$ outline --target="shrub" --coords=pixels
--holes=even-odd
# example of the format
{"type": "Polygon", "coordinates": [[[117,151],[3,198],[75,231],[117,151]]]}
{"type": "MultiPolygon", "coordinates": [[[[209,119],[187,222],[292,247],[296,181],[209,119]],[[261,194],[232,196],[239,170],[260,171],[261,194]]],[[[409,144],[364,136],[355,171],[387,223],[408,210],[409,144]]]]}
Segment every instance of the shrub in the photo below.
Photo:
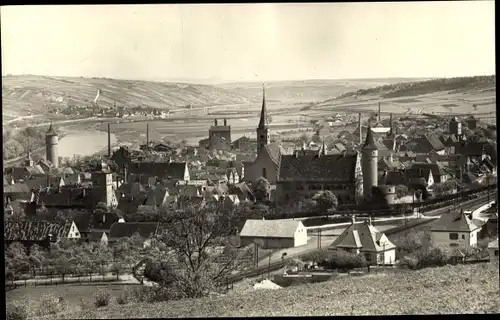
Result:
{"type": "Polygon", "coordinates": [[[399,264],[400,268],[407,268],[413,270],[414,270],[418,269],[419,265],[418,264],[419,262],[417,258],[412,256],[406,256],[401,259],[399,264]]]}
{"type": "Polygon", "coordinates": [[[94,295],[94,305],[99,308],[99,307],[108,306],[111,299],[111,295],[109,291],[107,290],[98,290],[94,295]]]}
{"type": "Polygon", "coordinates": [[[440,248],[432,248],[423,252],[418,252],[417,256],[419,268],[438,266],[443,266],[447,264],[451,261],[450,253],[440,248]]]}
{"type": "Polygon", "coordinates": [[[42,296],[39,301],[39,306],[40,306],[37,311],[37,315],[40,316],[44,316],[57,314],[57,313],[61,312],[64,307],[64,303],[65,303],[63,298],[59,298],[49,293],[42,296]]]}
{"type": "Polygon", "coordinates": [[[16,301],[11,302],[7,303],[6,310],[6,320],[23,320],[27,319],[28,315],[27,307],[25,303],[20,302],[16,301]]]}
{"type": "Polygon", "coordinates": [[[120,293],[116,298],[117,303],[120,305],[128,304],[129,302],[130,294],[132,293],[127,289],[129,288],[125,288],[124,290],[120,292],[120,293]]]}
{"type": "Polygon", "coordinates": [[[327,261],[332,257],[331,252],[330,252],[326,249],[319,249],[303,255],[300,259],[304,261],[312,261],[321,264],[327,261]]]}
{"type": "Polygon", "coordinates": [[[339,269],[345,271],[366,266],[367,262],[363,256],[346,252],[341,250],[331,252],[329,257],[325,263],[321,264],[325,267],[329,269],[339,269]]]}

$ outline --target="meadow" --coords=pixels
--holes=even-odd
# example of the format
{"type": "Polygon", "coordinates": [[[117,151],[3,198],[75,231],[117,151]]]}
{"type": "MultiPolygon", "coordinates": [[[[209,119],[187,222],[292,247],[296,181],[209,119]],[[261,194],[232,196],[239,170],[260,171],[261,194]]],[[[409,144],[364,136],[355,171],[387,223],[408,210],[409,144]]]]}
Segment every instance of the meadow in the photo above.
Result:
{"type": "MultiPolygon", "coordinates": [[[[109,306],[101,308],[75,306],[69,311],[55,315],[56,318],[69,319],[149,318],[184,317],[240,317],[263,316],[382,315],[466,314],[481,313],[500,313],[499,279],[497,262],[429,268],[416,271],[403,270],[380,272],[357,277],[345,276],[326,282],[266,291],[243,290],[220,296],[213,296],[197,299],[152,303],[140,303],[132,302],[126,305],[118,305],[113,298],[109,306]]],[[[11,293],[7,293],[8,300],[11,293]]]]}

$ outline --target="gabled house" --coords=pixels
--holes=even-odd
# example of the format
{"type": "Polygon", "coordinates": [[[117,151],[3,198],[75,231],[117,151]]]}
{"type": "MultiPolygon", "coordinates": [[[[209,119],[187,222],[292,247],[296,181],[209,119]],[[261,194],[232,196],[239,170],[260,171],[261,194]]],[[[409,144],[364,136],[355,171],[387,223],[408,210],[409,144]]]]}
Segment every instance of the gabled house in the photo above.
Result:
{"type": "Polygon", "coordinates": [[[4,185],[4,199],[5,199],[9,198],[11,201],[16,200],[27,200],[31,199],[32,194],[31,190],[27,184],[23,183],[14,183],[16,184],[8,185],[4,185]]]}
{"type": "Polygon", "coordinates": [[[51,242],[57,242],[63,239],[79,240],[81,236],[78,229],[73,221],[68,221],[62,224],[48,222],[34,221],[5,221],[4,234],[4,242],[8,245],[14,242],[20,242],[28,248],[33,245],[36,244],[44,248],[49,248],[51,242]]]}
{"type": "Polygon", "coordinates": [[[435,183],[432,171],[430,168],[414,167],[413,166],[405,170],[405,179],[409,184],[414,186],[421,185],[425,186],[428,189],[435,183]]]}
{"type": "Polygon", "coordinates": [[[490,261],[499,259],[499,242],[498,235],[495,240],[491,241],[488,245],[488,251],[490,259],[490,261]]]}
{"type": "Polygon", "coordinates": [[[303,155],[298,152],[294,155],[282,155],[278,172],[277,191],[278,198],[287,201],[291,198],[299,197],[307,197],[321,190],[331,190],[337,197],[339,204],[344,204],[355,203],[361,191],[360,181],[361,169],[361,156],[356,152],[351,153],[329,154],[322,153],[315,155],[303,155]]]}
{"type": "Polygon", "coordinates": [[[434,183],[442,183],[446,182],[449,178],[449,174],[444,170],[443,166],[438,164],[439,163],[420,162],[416,162],[411,165],[410,169],[415,170],[423,169],[422,170],[424,177],[429,169],[432,173],[432,176],[434,180],[434,183]]]}
{"type": "Polygon", "coordinates": [[[351,225],[329,246],[329,250],[340,250],[355,254],[362,254],[370,264],[385,265],[392,265],[396,260],[396,246],[388,239],[386,235],[375,228],[371,223],[370,219],[360,223],[356,223],[354,216],[353,216],[351,225]]]}
{"type": "Polygon", "coordinates": [[[146,176],[151,177],[157,177],[161,179],[165,179],[170,180],[177,181],[181,180],[186,181],[190,181],[190,174],[187,162],[173,162],[169,161],[165,162],[140,162],[132,161],[128,167],[128,172],[133,174],[146,176]]]}
{"type": "Polygon", "coordinates": [[[240,202],[254,202],[255,200],[255,196],[254,196],[252,191],[245,182],[241,182],[241,183],[230,186],[228,190],[228,193],[237,196],[240,202]]]}
{"type": "Polygon", "coordinates": [[[434,246],[449,247],[467,247],[476,246],[481,228],[475,224],[473,222],[462,209],[458,212],[454,212],[442,215],[433,225],[431,229],[431,241],[434,246]]]}
{"type": "Polygon", "coordinates": [[[162,230],[159,222],[117,222],[112,224],[110,230],[108,239],[108,243],[112,243],[118,241],[123,238],[127,237],[131,237],[135,234],[137,234],[144,239],[143,247],[147,247],[151,245],[151,241],[155,238],[154,237],[160,234],[162,230]]]}
{"type": "Polygon", "coordinates": [[[244,247],[255,243],[260,247],[264,249],[279,248],[291,248],[301,246],[307,244],[307,230],[302,223],[302,222],[294,220],[259,220],[247,219],[239,235],[241,246],[244,247]]]}

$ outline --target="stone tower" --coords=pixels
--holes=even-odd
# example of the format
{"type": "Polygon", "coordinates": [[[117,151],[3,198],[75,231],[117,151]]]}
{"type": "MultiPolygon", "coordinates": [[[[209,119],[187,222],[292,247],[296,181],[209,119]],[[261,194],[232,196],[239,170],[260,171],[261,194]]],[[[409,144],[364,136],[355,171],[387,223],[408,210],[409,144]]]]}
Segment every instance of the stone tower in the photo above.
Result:
{"type": "Polygon", "coordinates": [[[58,168],[59,164],[58,157],[58,136],[56,132],[55,132],[51,123],[48,130],[46,134],[46,160],[50,161],[54,168],[58,168]]]}
{"type": "Polygon", "coordinates": [[[375,143],[372,131],[369,125],[367,133],[366,139],[362,147],[362,160],[363,186],[364,196],[367,197],[372,195],[372,187],[378,186],[378,150],[375,143]]]}
{"type": "Polygon", "coordinates": [[[462,134],[462,123],[455,117],[453,117],[450,121],[449,126],[449,130],[450,134],[456,135],[458,136],[462,134]]]}
{"type": "Polygon", "coordinates": [[[262,106],[259,124],[257,130],[257,155],[270,141],[270,135],[267,120],[267,114],[265,96],[265,89],[263,86],[263,95],[262,106]]]}
{"type": "Polygon", "coordinates": [[[94,203],[102,202],[106,204],[106,207],[110,208],[115,207],[116,197],[114,194],[113,182],[113,178],[112,173],[107,172],[103,170],[102,171],[92,172],[92,184],[94,199],[94,203]]]}

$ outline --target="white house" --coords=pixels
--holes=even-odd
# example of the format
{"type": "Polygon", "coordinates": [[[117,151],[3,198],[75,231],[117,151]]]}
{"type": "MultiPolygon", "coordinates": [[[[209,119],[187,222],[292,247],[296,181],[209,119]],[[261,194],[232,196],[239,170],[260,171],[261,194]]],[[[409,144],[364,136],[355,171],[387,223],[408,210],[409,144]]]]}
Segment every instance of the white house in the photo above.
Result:
{"type": "Polygon", "coordinates": [[[329,250],[341,250],[356,254],[362,254],[370,264],[374,264],[393,265],[396,259],[396,246],[388,239],[386,235],[375,228],[371,223],[371,219],[365,221],[361,223],[356,223],[353,215],[351,225],[329,246],[329,250]]]}
{"type": "Polygon", "coordinates": [[[488,249],[490,260],[494,260],[494,259],[498,260],[499,258],[499,248],[498,243],[499,241],[498,236],[496,239],[488,244],[488,249]]]}
{"type": "Polygon", "coordinates": [[[463,247],[476,246],[477,244],[479,232],[481,228],[474,223],[466,214],[462,209],[461,211],[453,213],[443,214],[439,220],[435,222],[431,229],[431,239],[432,245],[440,247],[463,247]]]}
{"type": "Polygon", "coordinates": [[[289,248],[301,246],[307,244],[307,230],[301,221],[287,220],[261,220],[247,219],[240,233],[240,240],[241,246],[246,246],[255,243],[264,249],[277,248],[289,248]]]}

